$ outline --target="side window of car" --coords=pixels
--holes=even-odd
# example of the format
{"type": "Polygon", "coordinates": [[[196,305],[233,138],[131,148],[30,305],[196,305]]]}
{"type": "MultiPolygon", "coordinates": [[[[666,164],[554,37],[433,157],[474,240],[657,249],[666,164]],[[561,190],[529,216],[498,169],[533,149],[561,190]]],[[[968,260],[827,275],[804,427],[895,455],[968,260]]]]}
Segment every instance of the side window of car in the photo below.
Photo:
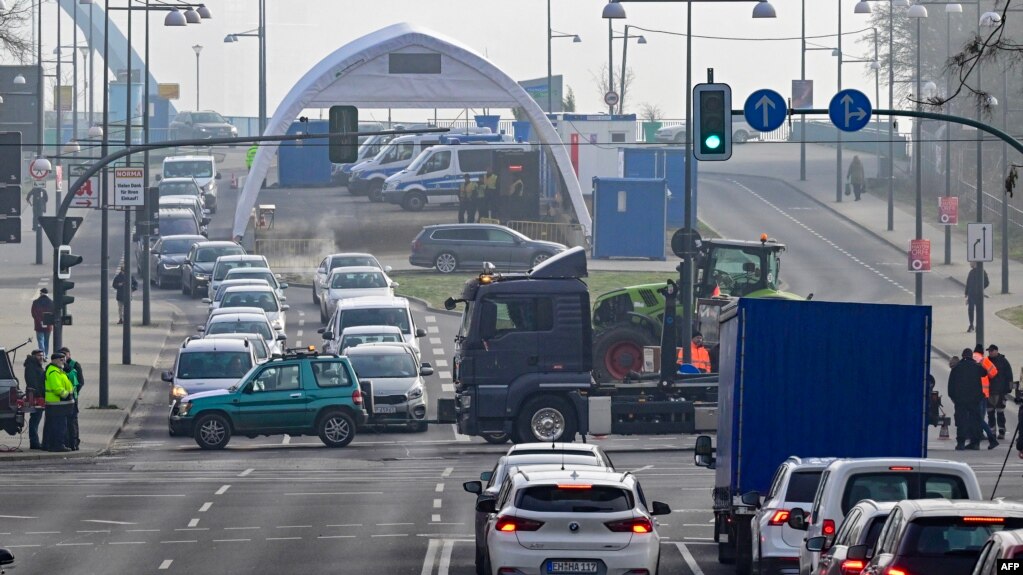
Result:
{"type": "Polygon", "coordinates": [[[351,379],[343,361],[316,361],[311,364],[312,370],[317,386],[322,388],[345,387],[351,386],[351,379]]]}
{"type": "Polygon", "coordinates": [[[504,482],[498,496],[496,506],[499,511],[502,508],[507,505],[507,501],[510,493],[512,485],[514,482],[512,477],[508,477],[504,482]]]}
{"type": "Polygon", "coordinates": [[[636,485],[636,492],[644,510],[649,510],[649,506],[643,490],[640,483],[637,480],[636,485]]]}
{"type": "Polygon", "coordinates": [[[859,530],[858,526],[862,512],[858,509],[851,512],[845,519],[835,538],[835,545],[848,545],[850,541],[855,541],[859,530]]]}
{"type": "Polygon", "coordinates": [[[810,522],[814,524],[818,522],[821,504],[822,504],[823,495],[826,491],[829,477],[831,472],[826,469],[822,475],[819,487],[815,496],[811,514],[810,522]]]}
{"type": "Polygon", "coordinates": [[[256,377],[252,386],[252,392],[257,393],[275,391],[279,391],[296,390],[300,388],[300,365],[275,365],[264,368],[256,377]]]}
{"type": "Polygon", "coordinates": [[[492,229],[488,230],[487,229],[489,241],[504,244],[514,244],[515,242],[513,237],[505,231],[497,229],[492,229]]]}
{"type": "Polygon", "coordinates": [[[776,471],[770,487],[766,496],[766,499],[774,499],[778,493],[781,481],[787,468],[787,464],[782,464],[776,471]]]}
{"type": "Polygon", "coordinates": [[[1000,553],[1000,547],[997,541],[987,541],[982,549],[977,562],[979,568],[974,572],[983,574],[988,573],[997,573],[996,563],[1000,553]]]}
{"type": "Polygon", "coordinates": [[[891,553],[894,547],[895,539],[899,530],[899,526],[902,518],[902,513],[900,509],[895,509],[889,517],[879,537],[878,553],[891,553]]]}

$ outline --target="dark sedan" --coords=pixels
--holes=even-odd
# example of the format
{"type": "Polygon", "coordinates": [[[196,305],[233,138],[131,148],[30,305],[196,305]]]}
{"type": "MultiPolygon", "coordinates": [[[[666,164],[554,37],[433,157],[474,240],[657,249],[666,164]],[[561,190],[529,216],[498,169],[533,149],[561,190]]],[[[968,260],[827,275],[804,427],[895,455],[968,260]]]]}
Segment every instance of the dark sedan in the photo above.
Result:
{"type": "Polygon", "coordinates": [[[149,257],[150,273],[149,277],[150,281],[160,288],[165,288],[169,284],[178,285],[181,280],[181,266],[192,246],[197,243],[207,241],[205,237],[198,235],[172,235],[158,238],[151,248],[149,257]]]}
{"type": "Polygon", "coordinates": [[[172,139],[201,139],[231,137],[237,136],[237,129],[218,113],[213,111],[198,111],[196,112],[180,112],[169,125],[169,129],[172,139]]]}
{"type": "Polygon", "coordinates": [[[550,257],[567,249],[565,245],[558,243],[531,239],[511,228],[494,224],[448,224],[425,226],[412,243],[412,252],[409,258],[410,264],[421,267],[432,267],[443,273],[451,273],[459,269],[477,269],[485,262],[492,263],[499,270],[529,270],[550,257]]]}

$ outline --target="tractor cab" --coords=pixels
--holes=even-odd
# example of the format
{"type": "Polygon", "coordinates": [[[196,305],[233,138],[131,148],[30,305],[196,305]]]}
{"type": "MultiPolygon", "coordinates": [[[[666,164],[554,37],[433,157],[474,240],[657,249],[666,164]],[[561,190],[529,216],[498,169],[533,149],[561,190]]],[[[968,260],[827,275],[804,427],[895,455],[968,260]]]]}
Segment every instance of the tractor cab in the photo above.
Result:
{"type": "Polygon", "coordinates": [[[779,253],[785,250],[785,245],[768,239],[765,233],[759,242],[752,241],[714,239],[703,240],[696,261],[696,298],[719,297],[771,297],[778,292],[780,264],[779,253]]]}

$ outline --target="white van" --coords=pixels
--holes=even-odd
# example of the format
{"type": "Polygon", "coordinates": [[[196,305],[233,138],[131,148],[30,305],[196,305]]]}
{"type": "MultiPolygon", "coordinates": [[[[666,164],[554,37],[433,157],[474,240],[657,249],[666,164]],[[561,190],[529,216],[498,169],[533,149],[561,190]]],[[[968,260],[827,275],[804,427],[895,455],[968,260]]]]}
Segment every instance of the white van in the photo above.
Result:
{"type": "Polygon", "coordinates": [[[393,139],[374,157],[357,164],[352,169],[349,177],[348,188],[353,195],[368,195],[370,200],[378,202],[382,200],[381,194],[386,178],[403,170],[426,149],[439,144],[445,144],[453,140],[463,141],[486,140],[498,142],[511,139],[505,136],[492,134],[488,128],[474,128],[465,133],[433,133],[402,136],[393,139]]]}
{"type": "Polygon", "coordinates": [[[323,353],[339,353],[340,334],[347,328],[355,326],[394,326],[400,329],[405,343],[410,344],[417,356],[421,355],[418,338],[426,336],[426,331],[421,328],[417,328],[410,310],[407,298],[393,296],[369,296],[343,300],[338,303],[332,316],[324,328],[320,330],[324,340],[323,353]]]}
{"type": "MultiPolygon", "coordinates": [[[[797,507],[790,510],[788,526],[807,532],[804,540],[823,535],[831,542],[849,510],[862,500],[869,499],[880,502],[938,498],[953,500],[965,499],[976,500],[983,498],[975,472],[965,463],[946,460],[910,458],[851,458],[834,460],[822,473],[812,507],[809,511],[797,507]]],[[[799,575],[809,575],[816,572],[820,557],[820,551],[813,551],[801,544],[799,558],[799,575]]]]}
{"type": "Polygon", "coordinates": [[[494,153],[500,151],[513,151],[530,152],[532,148],[531,144],[511,143],[470,142],[462,144],[437,145],[424,151],[408,167],[386,179],[382,194],[384,201],[400,205],[407,211],[420,211],[427,203],[434,204],[457,203],[459,188],[467,174],[474,182],[494,166],[494,153]]]}
{"type": "Polygon", "coordinates": [[[221,175],[216,171],[216,162],[214,156],[171,156],[164,159],[163,166],[162,178],[192,178],[202,191],[205,207],[215,214],[217,210],[217,180],[221,179],[221,175]]]}

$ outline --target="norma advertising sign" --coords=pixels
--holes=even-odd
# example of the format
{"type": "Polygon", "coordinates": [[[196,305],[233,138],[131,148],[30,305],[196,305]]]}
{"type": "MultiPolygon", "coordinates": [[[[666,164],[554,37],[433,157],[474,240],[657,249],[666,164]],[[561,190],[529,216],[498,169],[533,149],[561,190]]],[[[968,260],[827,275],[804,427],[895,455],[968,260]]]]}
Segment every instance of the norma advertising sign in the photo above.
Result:
{"type": "Polygon", "coordinates": [[[114,168],[115,181],[114,186],[114,205],[119,206],[143,206],[145,203],[144,172],[143,168],[127,168],[114,168]]]}
{"type": "Polygon", "coordinates": [[[938,197],[939,216],[939,224],[950,226],[958,225],[958,197],[952,196],[948,197],[938,197]]]}
{"type": "Polygon", "coordinates": [[[931,258],[930,254],[931,248],[930,240],[924,239],[912,239],[909,254],[908,271],[913,272],[927,272],[931,271],[931,258]]]}

